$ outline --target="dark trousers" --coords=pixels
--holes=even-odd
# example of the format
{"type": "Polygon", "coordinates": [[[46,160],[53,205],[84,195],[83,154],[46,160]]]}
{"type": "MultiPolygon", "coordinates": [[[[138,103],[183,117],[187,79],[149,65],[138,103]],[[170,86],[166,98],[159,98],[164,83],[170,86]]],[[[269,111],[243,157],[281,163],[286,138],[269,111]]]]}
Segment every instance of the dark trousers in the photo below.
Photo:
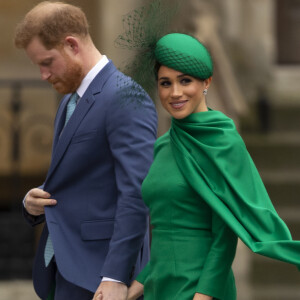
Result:
{"type": "Polygon", "coordinates": [[[54,300],[64,300],[68,299],[77,300],[92,300],[94,295],[91,291],[87,290],[75,285],[64,279],[64,278],[59,272],[57,268],[56,273],[56,280],[55,287],[54,300]]]}

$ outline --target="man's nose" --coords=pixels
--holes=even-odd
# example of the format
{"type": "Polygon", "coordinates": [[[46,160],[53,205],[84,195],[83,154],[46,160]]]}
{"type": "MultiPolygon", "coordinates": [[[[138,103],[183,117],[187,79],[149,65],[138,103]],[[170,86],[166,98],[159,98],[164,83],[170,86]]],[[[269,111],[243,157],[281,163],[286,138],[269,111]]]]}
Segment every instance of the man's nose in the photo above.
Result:
{"type": "Polygon", "coordinates": [[[48,80],[48,78],[49,78],[51,74],[50,71],[45,68],[41,67],[40,68],[40,72],[42,80],[48,80]]]}

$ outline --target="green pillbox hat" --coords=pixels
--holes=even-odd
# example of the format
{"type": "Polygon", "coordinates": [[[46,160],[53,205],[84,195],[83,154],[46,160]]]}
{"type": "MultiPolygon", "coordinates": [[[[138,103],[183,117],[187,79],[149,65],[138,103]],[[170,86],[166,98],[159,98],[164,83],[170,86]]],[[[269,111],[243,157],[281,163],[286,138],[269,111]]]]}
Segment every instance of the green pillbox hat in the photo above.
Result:
{"type": "Polygon", "coordinates": [[[163,65],[181,72],[203,80],[209,78],[213,73],[213,63],[210,55],[207,49],[195,38],[191,36],[185,34],[177,33],[172,33],[166,35],[159,40],[156,45],[155,50],[155,57],[158,62],[163,65]]]}

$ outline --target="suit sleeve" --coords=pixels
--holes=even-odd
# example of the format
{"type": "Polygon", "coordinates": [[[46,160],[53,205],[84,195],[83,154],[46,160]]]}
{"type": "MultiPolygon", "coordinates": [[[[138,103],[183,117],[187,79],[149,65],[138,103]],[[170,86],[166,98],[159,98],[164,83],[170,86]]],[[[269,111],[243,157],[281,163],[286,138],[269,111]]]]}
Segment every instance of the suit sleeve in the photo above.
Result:
{"type": "Polygon", "coordinates": [[[23,215],[25,219],[31,226],[35,226],[39,224],[44,222],[45,220],[45,216],[44,214],[39,216],[34,216],[28,213],[25,207],[23,206],[25,205],[22,205],[22,209],[23,215]]]}
{"type": "Polygon", "coordinates": [[[117,209],[116,210],[113,235],[110,242],[108,253],[101,272],[101,276],[112,278],[130,284],[138,254],[142,246],[145,235],[148,225],[148,211],[141,197],[141,184],[147,173],[153,158],[153,147],[156,137],[157,117],[153,101],[143,92],[133,94],[129,98],[123,97],[113,100],[107,113],[106,125],[107,135],[110,147],[114,160],[115,175],[118,191],[117,209]]]}
{"type": "MultiPolygon", "coordinates": [[[[151,260],[149,260],[147,264],[145,266],[139,273],[135,279],[135,280],[144,285],[144,284],[146,280],[149,275],[149,274],[151,267],[151,260]]],[[[159,148],[158,146],[161,138],[159,138],[156,141],[155,145],[154,143],[154,160],[156,156],[159,148]]]]}
{"type": "Polygon", "coordinates": [[[229,279],[231,275],[231,268],[233,260],[235,256],[237,243],[237,237],[233,231],[229,228],[217,214],[213,213],[212,218],[212,229],[213,241],[202,271],[197,287],[196,292],[211,296],[215,299],[222,299],[229,279]]]}

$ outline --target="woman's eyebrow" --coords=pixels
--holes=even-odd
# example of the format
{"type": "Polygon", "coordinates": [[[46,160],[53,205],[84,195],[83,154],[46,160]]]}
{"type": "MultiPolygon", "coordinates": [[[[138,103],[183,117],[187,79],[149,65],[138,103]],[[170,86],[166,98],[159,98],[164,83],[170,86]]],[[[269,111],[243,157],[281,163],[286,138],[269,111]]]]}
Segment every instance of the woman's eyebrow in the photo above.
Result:
{"type": "Polygon", "coordinates": [[[191,76],[187,74],[181,74],[176,77],[178,78],[184,77],[187,76],[191,76]]]}

